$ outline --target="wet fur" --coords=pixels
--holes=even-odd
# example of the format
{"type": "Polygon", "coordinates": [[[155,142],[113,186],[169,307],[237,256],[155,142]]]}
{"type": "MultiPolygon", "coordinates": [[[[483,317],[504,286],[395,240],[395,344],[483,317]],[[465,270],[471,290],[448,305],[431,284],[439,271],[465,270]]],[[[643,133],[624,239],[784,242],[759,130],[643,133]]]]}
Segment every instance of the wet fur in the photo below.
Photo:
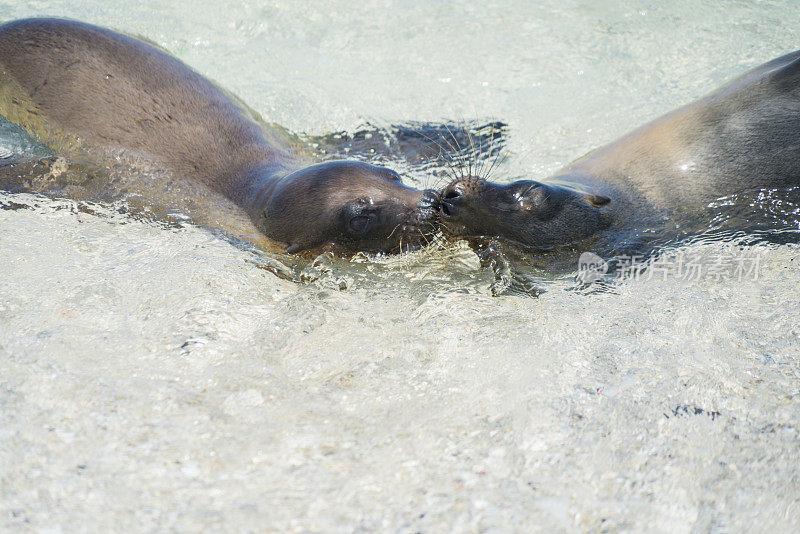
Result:
{"type": "MultiPolygon", "coordinates": [[[[289,136],[282,129],[259,124],[245,106],[169,54],[141,40],[84,23],[54,19],[27,19],[0,26],[0,112],[38,137],[44,144],[74,160],[124,159],[139,167],[154,165],[176,179],[157,179],[154,188],[181,190],[181,184],[199,184],[245,211],[260,232],[276,244],[272,248],[293,251],[320,249],[332,242],[344,251],[394,252],[403,236],[408,244],[420,242],[419,233],[431,234],[434,195],[406,187],[383,169],[361,162],[339,162],[317,167],[292,148],[289,136]],[[368,236],[353,235],[339,220],[349,204],[357,204],[365,199],[383,207],[385,224],[372,226],[368,236]],[[280,187],[283,206],[269,196],[280,187]],[[306,178],[316,177],[326,188],[316,188],[306,178]],[[397,227],[408,227],[410,236],[397,231],[397,227]],[[292,188],[292,179],[305,185],[292,188]],[[330,171],[319,175],[320,168],[330,171]]],[[[199,199],[204,194],[197,191],[187,193],[199,199]]]]}
{"type": "Polygon", "coordinates": [[[501,186],[474,175],[457,177],[444,191],[442,208],[446,227],[454,236],[499,238],[519,246],[537,249],[570,244],[601,235],[608,242],[604,252],[613,251],[615,246],[644,239],[642,232],[658,230],[661,236],[688,230],[692,223],[703,217],[709,203],[720,197],[745,193],[763,188],[782,188],[800,184],[800,55],[800,50],[776,59],[746,73],[703,98],[651,122],[615,141],[584,156],[549,178],[539,182],[538,197],[515,194],[524,181],[501,186]],[[684,223],[681,231],[675,224],[679,219],[684,223]]]}

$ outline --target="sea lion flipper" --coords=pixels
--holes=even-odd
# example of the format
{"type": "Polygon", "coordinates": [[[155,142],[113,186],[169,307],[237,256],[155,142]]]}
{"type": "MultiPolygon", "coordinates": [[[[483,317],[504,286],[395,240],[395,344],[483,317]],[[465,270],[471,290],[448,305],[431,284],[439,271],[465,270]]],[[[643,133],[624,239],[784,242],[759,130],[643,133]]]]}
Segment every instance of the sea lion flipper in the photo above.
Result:
{"type": "Polygon", "coordinates": [[[287,265],[286,262],[269,256],[265,254],[261,254],[257,261],[253,261],[253,264],[257,267],[271,273],[281,279],[284,280],[295,283],[300,283],[300,268],[296,265],[287,265]]]}
{"type": "Polygon", "coordinates": [[[537,287],[533,280],[519,271],[504,252],[502,247],[497,241],[492,241],[487,244],[478,248],[476,252],[481,262],[482,267],[492,269],[495,278],[490,287],[493,297],[512,294],[535,297],[539,296],[544,291],[537,287]]]}
{"type": "Polygon", "coordinates": [[[409,123],[392,126],[400,151],[412,164],[418,160],[465,158],[482,159],[496,155],[501,151],[505,143],[505,135],[507,131],[507,125],[499,121],[484,123],[474,121],[455,123],[409,123]]]}
{"type": "Polygon", "coordinates": [[[343,131],[321,136],[306,136],[306,142],[321,156],[327,158],[337,158],[358,156],[373,159],[404,160],[412,165],[451,164],[466,160],[486,159],[499,153],[505,144],[506,124],[498,121],[483,123],[475,121],[438,123],[426,122],[412,122],[381,127],[368,123],[351,134],[343,131]]]}
{"type": "Polygon", "coordinates": [[[492,286],[492,296],[511,295],[534,297],[538,298],[544,290],[538,287],[533,280],[515,269],[511,266],[507,276],[499,278],[496,272],[495,282],[492,286]]]}

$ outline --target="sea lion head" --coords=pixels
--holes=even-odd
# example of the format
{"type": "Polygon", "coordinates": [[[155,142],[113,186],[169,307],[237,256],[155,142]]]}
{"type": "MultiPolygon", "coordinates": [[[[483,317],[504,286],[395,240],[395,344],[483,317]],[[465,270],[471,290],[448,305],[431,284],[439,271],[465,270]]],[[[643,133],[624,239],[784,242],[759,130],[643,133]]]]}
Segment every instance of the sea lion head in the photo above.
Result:
{"type": "Polygon", "coordinates": [[[407,251],[425,244],[437,228],[438,194],[431,190],[422,191],[405,186],[396,171],[357,161],[332,161],[311,166],[292,173],[281,179],[269,195],[259,216],[262,231],[269,237],[287,244],[286,252],[314,251],[328,245],[345,254],[362,251],[370,253],[407,251]]]}
{"type": "Polygon", "coordinates": [[[608,226],[610,219],[606,206],[612,201],[609,197],[591,194],[565,186],[528,180],[521,180],[506,185],[492,183],[478,177],[467,177],[454,180],[443,190],[440,208],[443,231],[454,237],[499,239],[527,249],[547,249],[576,242],[591,236],[599,230],[608,226]]]}

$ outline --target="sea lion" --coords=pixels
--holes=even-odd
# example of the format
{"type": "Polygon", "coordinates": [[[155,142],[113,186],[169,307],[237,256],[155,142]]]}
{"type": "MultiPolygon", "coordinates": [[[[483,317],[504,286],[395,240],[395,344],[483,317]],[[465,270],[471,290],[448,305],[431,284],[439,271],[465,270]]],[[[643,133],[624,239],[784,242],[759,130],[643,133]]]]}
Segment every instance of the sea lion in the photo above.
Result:
{"type": "MultiPolygon", "coordinates": [[[[246,107],[168,53],[145,41],[77,21],[44,18],[20,20],[0,26],[0,113],[38,137],[46,145],[79,159],[90,156],[145,161],[224,197],[246,212],[257,229],[278,249],[291,253],[313,254],[328,247],[345,255],[357,252],[394,252],[421,245],[436,229],[438,195],[432,190],[421,191],[403,185],[396,171],[357,161],[331,161],[313,164],[292,149],[286,131],[258,123],[246,107]]],[[[156,186],[168,190],[172,182],[165,181],[156,186]]]]}
{"type": "Polygon", "coordinates": [[[800,185],[800,50],[759,66],[700,99],[651,122],[617,140],[582,157],[544,181],[521,180],[503,186],[472,175],[456,179],[443,190],[440,209],[444,227],[449,234],[470,240],[478,250],[495,247],[498,240],[515,248],[540,252],[563,246],[596,250],[604,255],[621,254],[656,241],[664,242],[701,231],[711,218],[708,211],[716,199],[766,189],[800,185]]]}

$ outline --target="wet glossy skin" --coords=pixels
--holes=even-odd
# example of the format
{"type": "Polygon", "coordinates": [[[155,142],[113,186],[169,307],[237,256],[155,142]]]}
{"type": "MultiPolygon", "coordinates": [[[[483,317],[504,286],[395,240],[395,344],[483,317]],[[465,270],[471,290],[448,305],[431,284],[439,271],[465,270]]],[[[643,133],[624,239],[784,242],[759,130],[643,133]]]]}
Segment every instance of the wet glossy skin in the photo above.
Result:
{"type": "Polygon", "coordinates": [[[403,185],[399,175],[390,169],[352,161],[337,161],[318,164],[295,172],[274,182],[256,217],[257,225],[276,240],[287,243],[287,252],[293,253],[317,249],[327,244],[331,244],[346,252],[400,252],[424,245],[437,229],[438,195],[433,191],[420,191],[403,185]]]}
{"type": "Polygon", "coordinates": [[[440,210],[443,228],[452,236],[471,238],[497,238],[528,249],[546,249],[582,240],[609,226],[610,222],[609,198],[601,195],[592,195],[560,185],[550,185],[528,180],[524,180],[505,185],[497,184],[475,177],[470,177],[453,181],[443,190],[440,210]]]}
{"type": "Polygon", "coordinates": [[[800,185],[800,54],[800,50],[756,67],[708,95],[651,122],[581,158],[541,183],[525,180],[506,185],[495,184],[473,177],[457,179],[444,190],[441,211],[444,227],[452,236],[468,238],[489,237],[531,249],[545,249],[575,243],[607,231],[609,252],[636,240],[646,241],[656,234],[663,240],[677,238],[702,229],[710,218],[709,208],[718,198],[748,193],[766,188],[784,188],[800,185]]]}
{"type": "MultiPolygon", "coordinates": [[[[81,157],[109,160],[109,154],[132,154],[172,176],[176,176],[225,197],[246,212],[271,249],[295,253],[328,247],[347,255],[359,252],[396,252],[421,245],[436,230],[437,194],[404,186],[395,171],[356,161],[334,161],[315,165],[294,152],[283,131],[255,121],[252,113],[209,81],[166,52],[139,39],[85,23],[56,19],[27,19],[0,25],[0,112],[69,159],[63,140],[81,157]]],[[[165,198],[171,193],[169,179],[155,180],[151,187],[165,198]]]]}

